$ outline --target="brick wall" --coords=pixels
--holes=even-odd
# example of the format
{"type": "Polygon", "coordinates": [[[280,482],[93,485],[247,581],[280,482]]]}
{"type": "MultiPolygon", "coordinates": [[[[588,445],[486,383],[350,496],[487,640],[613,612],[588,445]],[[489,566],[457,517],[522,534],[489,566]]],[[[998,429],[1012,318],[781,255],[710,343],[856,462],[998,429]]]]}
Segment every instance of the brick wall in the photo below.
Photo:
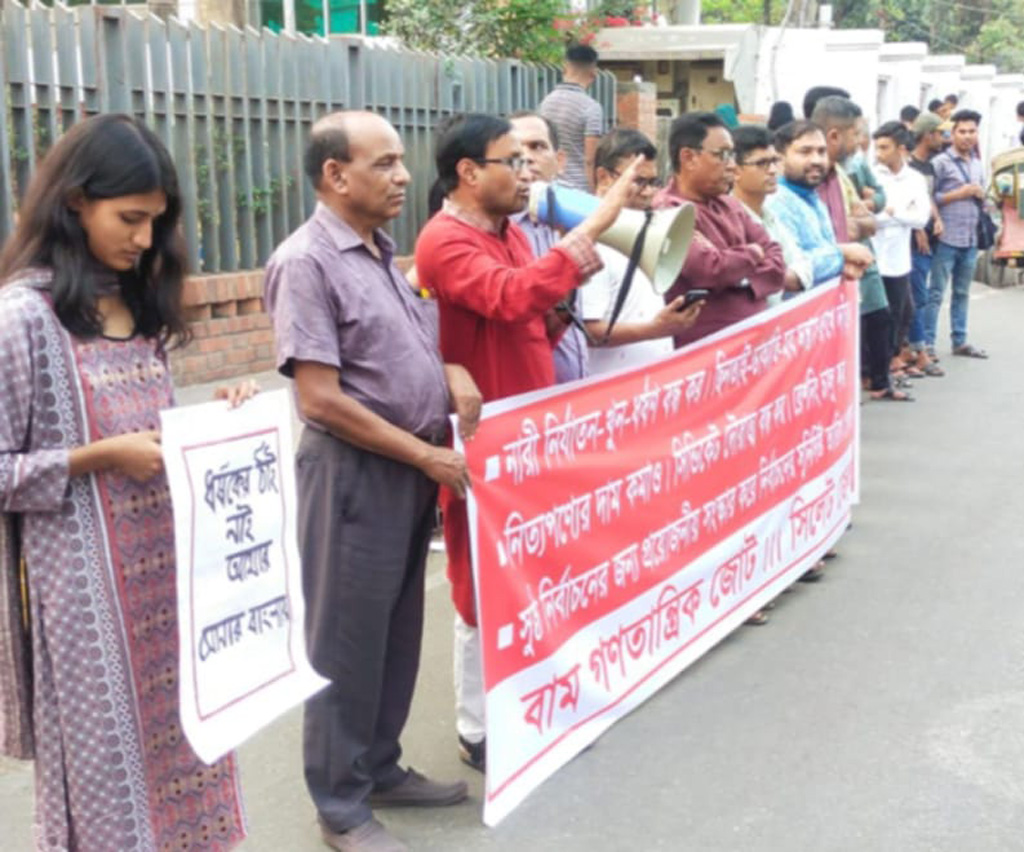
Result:
{"type": "Polygon", "coordinates": [[[618,82],[617,87],[617,118],[620,126],[639,130],[654,142],[657,137],[657,86],[652,82],[618,82]]]}
{"type": "Polygon", "coordinates": [[[263,271],[257,270],[193,277],[186,282],[184,300],[194,335],[190,345],[171,352],[171,365],[175,383],[180,386],[208,382],[273,369],[273,337],[269,319],[262,305],[263,271]]]}

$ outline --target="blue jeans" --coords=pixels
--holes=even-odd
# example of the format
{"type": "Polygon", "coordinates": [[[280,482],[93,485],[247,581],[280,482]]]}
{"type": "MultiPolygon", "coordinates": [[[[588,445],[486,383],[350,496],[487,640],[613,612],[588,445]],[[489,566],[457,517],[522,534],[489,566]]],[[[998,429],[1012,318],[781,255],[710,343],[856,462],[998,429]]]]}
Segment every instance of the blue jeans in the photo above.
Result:
{"type": "Polygon", "coordinates": [[[925,326],[929,286],[929,275],[932,265],[932,255],[919,253],[915,249],[912,253],[911,292],[913,303],[913,312],[908,337],[908,341],[912,350],[917,351],[925,346],[925,326]]]}
{"type": "Polygon", "coordinates": [[[957,348],[967,342],[967,327],[969,291],[978,254],[976,247],[957,248],[939,241],[934,250],[925,324],[925,338],[928,346],[934,347],[939,313],[946,286],[952,277],[952,290],[950,310],[952,345],[957,348]]]}

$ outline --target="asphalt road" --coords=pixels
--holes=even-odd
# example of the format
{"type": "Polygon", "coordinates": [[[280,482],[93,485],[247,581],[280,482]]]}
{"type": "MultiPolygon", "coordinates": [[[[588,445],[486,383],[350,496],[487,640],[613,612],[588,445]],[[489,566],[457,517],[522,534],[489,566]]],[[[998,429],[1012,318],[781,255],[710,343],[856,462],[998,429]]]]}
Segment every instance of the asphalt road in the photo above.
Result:
{"type": "MultiPolygon", "coordinates": [[[[999,852],[1024,849],[1024,579],[1024,497],[1024,382],[1015,365],[1024,357],[1024,288],[998,291],[976,285],[971,307],[972,340],[993,354],[988,362],[942,357],[948,377],[918,381],[915,404],[864,403],[862,504],[823,583],[797,586],[781,598],[768,627],[741,628],[543,785],[497,829],[485,829],[480,820],[481,777],[457,762],[453,729],[450,650],[452,614],[440,556],[431,557],[423,666],[405,744],[410,764],[434,776],[467,778],[473,801],[442,811],[383,811],[382,820],[415,850],[668,850],[780,852],[999,852]]],[[[242,777],[251,827],[246,852],[323,850],[300,774],[298,713],[294,711],[241,748],[242,777]]],[[[0,761],[0,850],[30,849],[31,769],[0,761]]],[[[181,401],[192,401],[206,389],[185,389],[181,401]]]]}

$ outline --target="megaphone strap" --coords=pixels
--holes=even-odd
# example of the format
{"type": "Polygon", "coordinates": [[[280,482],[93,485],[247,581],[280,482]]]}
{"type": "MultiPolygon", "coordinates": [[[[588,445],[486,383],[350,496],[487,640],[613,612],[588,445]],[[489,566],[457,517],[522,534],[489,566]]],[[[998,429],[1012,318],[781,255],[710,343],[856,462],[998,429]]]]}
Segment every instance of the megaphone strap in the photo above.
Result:
{"type": "Polygon", "coordinates": [[[647,230],[653,218],[653,211],[647,209],[645,213],[645,219],[635,239],[628,261],[627,267],[619,287],[612,313],[600,345],[606,345],[627,298],[632,285],[635,272],[642,257],[647,230]]]}

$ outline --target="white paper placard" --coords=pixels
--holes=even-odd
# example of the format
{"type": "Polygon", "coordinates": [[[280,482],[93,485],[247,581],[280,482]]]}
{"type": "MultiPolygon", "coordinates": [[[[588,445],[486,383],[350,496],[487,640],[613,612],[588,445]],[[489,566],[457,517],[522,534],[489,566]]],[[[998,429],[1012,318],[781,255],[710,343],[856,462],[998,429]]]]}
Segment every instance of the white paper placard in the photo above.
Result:
{"type": "Polygon", "coordinates": [[[212,763],[270,722],[322,688],[328,682],[314,672],[306,657],[301,571],[296,534],[296,495],[290,397],[286,390],[259,394],[234,410],[222,401],[161,411],[163,455],[174,507],[179,631],[180,710],[183,729],[198,757],[212,763]]]}

